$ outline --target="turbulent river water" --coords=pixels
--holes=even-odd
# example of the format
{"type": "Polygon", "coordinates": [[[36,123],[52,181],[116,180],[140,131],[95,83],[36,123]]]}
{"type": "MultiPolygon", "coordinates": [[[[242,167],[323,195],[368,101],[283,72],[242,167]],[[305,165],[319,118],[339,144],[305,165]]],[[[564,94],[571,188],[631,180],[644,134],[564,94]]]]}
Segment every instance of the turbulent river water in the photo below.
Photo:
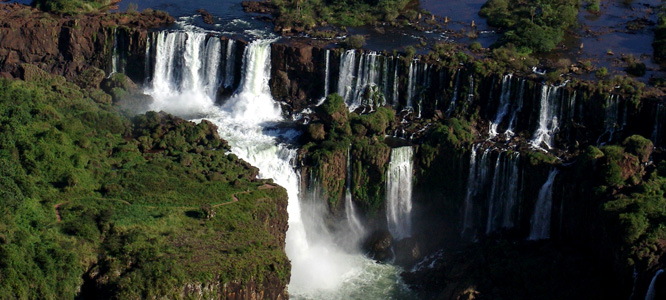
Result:
{"type": "Polygon", "coordinates": [[[207,34],[193,26],[180,24],[181,29],[158,32],[153,35],[156,56],[152,82],[147,84],[146,92],[156,99],[151,109],[166,111],[196,121],[206,119],[215,123],[219,128],[220,135],[229,142],[233,153],[260,169],[259,177],[270,178],[288,190],[289,229],[287,233],[286,252],[292,263],[292,276],[288,290],[292,299],[408,299],[412,297],[411,292],[402,283],[399,275],[401,269],[390,264],[380,264],[362,255],[355,243],[346,243],[346,247],[341,246],[340,240],[358,239],[358,234],[348,236],[344,233],[334,233],[315,224],[320,224],[324,211],[316,206],[306,191],[299,191],[300,179],[293,165],[297,150],[290,141],[300,133],[289,129],[277,129],[277,125],[283,121],[280,106],[272,99],[268,85],[270,74],[270,45],[274,40],[268,35],[255,39],[246,47],[243,59],[241,83],[235,93],[221,105],[214,104],[215,89],[211,87],[223,84],[222,75],[214,76],[209,74],[218,74],[225,57],[221,55],[223,46],[219,39],[206,39],[207,34]]]}

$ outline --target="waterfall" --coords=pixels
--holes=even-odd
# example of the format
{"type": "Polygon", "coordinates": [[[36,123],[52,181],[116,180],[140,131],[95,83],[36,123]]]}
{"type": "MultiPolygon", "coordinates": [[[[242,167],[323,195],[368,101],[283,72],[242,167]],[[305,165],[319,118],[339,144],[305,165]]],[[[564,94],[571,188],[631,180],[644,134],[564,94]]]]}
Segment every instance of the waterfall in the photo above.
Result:
{"type": "Polygon", "coordinates": [[[221,43],[218,38],[206,39],[206,34],[198,32],[169,32],[163,31],[158,34],[155,42],[156,52],[155,69],[152,84],[152,93],[156,94],[160,100],[185,93],[190,94],[192,101],[181,100],[178,104],[186,106],[186,110],[206,104],[196,100],[207,98],[214,98],[219,84],[218,79],[219,75],[221,43]]]}
{"type": "Polygon", "coordinates": [[[225,65],[224,88],[232,88],[234,83],[235,71],[236,49],[236,44],[234,40],[228,38],[227,42],[225,54],[226,54],[225,65]]]}
{"type": "Polygon", "coordinates": [[[420,118],[422,113],[422,106],[423,98],[422,91],[426,89],[430,86],[430,79],[429,72],[430,66],[426,63],[420,64],[418,60],[414,59],[410,63],[408,71],[408,80],[407,89],[406,108],[413,108],[417,110],[417,117],[420,118]]]}
{"type": "Polygon", "coordinates": [[[347,156],[347,165],[346,182],[345,205],[345,213],[347,220],[347,225],[349,230],[353,233],[352,240],[353,243],[357,243],[364,236],[365,232],[364,228],[357,216],[352,199],[351,188],[351,179],[352,175],[351,162],[351,144],[348,149],[347,156]]]}
{"type": "Polygon", "coordinates": [[[471,75],[469,75],[469,86],[467,98],[467,101],[471,103],[474,98],[474,77],[471,75]]]}
{"type": "Polygon", "coordinates": [[[655,299],[657,286],[656,285],[658,277],[665,271],[661,269],[657,271],[652,279],[650,284],[646,293],[645,300],[653,300],[655,299]]]}
{"type": "Polygon", "coordinates": [[[507,156],[509,167],[505,169],[506,175],[503,179],[507,188],[504,190],[506,191],[503,195],[502,202],[504,205],[502,223],[502,228],[510,228],[514,226],[514,208],[519,201],[520,194],[519,183],[520,170],[519,169],[520,154],[516,152],[514,156],[507,156]]]}
{"type": "MultiPolygon", "coordinates": [[[[604,127],[605,131],[597,140],[597,145],[602,145],[613,140],[614,135],[617,130],[622,130],[624,126],[626,121],[625,121],[621,121],[620,115],[619,98],[617,95],[609,95],[606,100],[604,111],[604,127]],[[607,136],[607,139],[603,139],[607,136]]],[[[626,107],[624,111],[626,115],[626,107]]],[[[626,116],[623,117],[626,120],[626,116]]]]}
{"type": "Polygon", "coordinates": [[[416,93],[415,88],[415,84],[416,80],[415,76],[415,67],[416,61],[412,60],[410,63],[408,70],[408,79],[407,92],[406,107],[413,107],[412,99],[415,93],[416,93]]]}
{"type": "Polygon", "coordinates": [[[348,50],[341,54],[337,93],[345,100],[350,112],[364,106],[372,110],[377,106],[387,103],[387,95],[393,95],[392,104],[397,100],[397,63],[390,66],[395,69],[393,92],[389,83],[389,62],[394,60],[380,55],[373,51],[368,53],[358,53],[354,50],[348,50]]]}
{"type": "Polygon", "coordinates": [[[394,70],[393,79],[393,96],[392,103],[394,108],[397,108],[399,104],[399,79],[398,70],[399,60],[399,56],[398,56],[392,61],[394,61],[394,65],[393,66],[394,70]]]}
{"type": "Polygon", "coordinates": [[[323,98],[325,98],[328,96],[329,92],[329,76],[330,78],[329,72],[330,52],[331,51],[327,49],[325,52],[325,74],[324,87],[324,91],[323,98]]]}
{"type": "Polygon", "coordinates": [[[411,236],[412,184],[413,177],[412,170],[413,163],[412,159],[413,155],[413,150],[411,146],[392,148],[389,166],[386,179],[386,213],[388,228],[395,239],[398,240],[411,236]]]}
{"type": "Polygon", "coordinates": [[[548,239],[550,236],[550,230],[552,207],[552,200],[553,184],[558,171],[554,169],[550,173],[547,180],[539,191],[538,198],[535,205],[534,213],[531,219],[531,230],[528,239],[531,240],[535,240],[548,239]]]}
{"type": "Polygon", "coordinates": [[[355,50],[347,50],[341,55],[340,62],[340,67],[337,93],[348,103],[350,98],[353,93],[352,86],[354,77],[355,57],[355,50]]]}
{"type": "MultiPolygon", "coordinates": [[[[213,96],[203,91],[210,81],[209,71],[219,71],[219,76],[223,73],[220,68],[212,68],[216,64],[210,51],[218,46],[207,44],[213,37],[206,39],[206,34],[190,31],[155,33],[152,44],[155,66],[152,81],[146,90],[155,100],[152,110],[160,110],[186,117],[195,116],[195,122],[207,119],[217,125],[219,134],[231,145],[231,152],[259,169],[259,178],[270,178],[287,190],[288,198],[289,229],[286,234],[286,252],[291,262],[291,277],[288,291],[292,299],[363,299],[369,294],[378,299],[409,297],[409,292],[401,286],[398,267],[383,265],[366,258],[357,251],[347,251],[337,242],[350,236],[349,231],[334,233],[322,225],[318,227],[311,224],[322,224],[327,212],[309,206],[314,203],[325,204],[308,198],[308,193],[299,192],[300,179],[295,168],[297,149],[279,141],[290,141],[300,133],[292,129],[275,129],[276,122],[283,121],[280,106],[272,99],[268,85],[270,73],[270,40],[255,40],[245,47],[239,89],[221,106],[216,106],[213,96]]],[[[234,61],[232,51],[226,51],[226,61],[234,61]]],[[[349,215],[354,216],[353,205],[349,205],[349,215]]],[[[223,82],[218,76],[216,82],[223,82]]]]}
{"type": "Polygon", "coordinates": [[[501,122],[508,112],[511,105],[511,85],[513,74],[509,74],[503,76],[499,101],[497,112],[494,119],[491,123],[489,129],[489,135],[490,139],[491,139],[498,135],[497,129],[501,122]]]}
{"type": "Polygon", "coordinates": [[[460,77],[461,69],[457,69],[454,81],[454,88],[450,103],[448,109],[447,107],[446,115],[447,117],[451,117],[451,116],[455,111],[456,107],[456,103],[458,96],[458,92],[460,84],[460,77]]]}
{"type": "Polygon", "coordinates": [[[522,111],[524,95],[525,83],[525,79],[520,79],[520,83],[518,96],[514,104],[516,106],[512,108],[512,115],[507,128],[504,134],[508,140],[515,135],[514,130],[518,120],[518,114],[522,111]]]}
{"type": "Polygon", "coordinates": [[[662,136],[663,134],[661,129],[660,128],[660,114],[661,114],[663,110],[662,103],[659,103],[655,112],[655,117],[653,130],[651,135],[651,139],[653,143],[654,147],[659,147],[662,140],[662,136]]]}
{"type": "Polygon", "coordinates": [[[496,231],[500,226],[504,228],[512,228],[514,223],[513,215],[513,211],[519,195],[518,183],[519,171],[518,164],[519,158],[519,154],[512,155],[503,150],[498,156],[495,166],[490,195],[488,199],[488,215],[486,225],[486,234],[496,231]]]}
{"type": "Polygon", "coordinates": [[[532,146],[536,148],[541,148],[541,144],[545,144],[548,149],[552,149],[553,143],[553,138],[559,129],[558,108],[559,92],[560,87],[544,85],[542,85],[540,101],[539,123],[531,141],[532,146]]]}
{"type": "Polygon", "coordinates": [[[109,75],[117,73],[119,73],[118,67],[120,58],[119,59],[118,48],[118,39],[117,28],[115,27],[114,26],[112,30],[113,34],[113,41],[112,60],[112,64],[111,71],[109,75]]]}
{"type": "Polygon", "coordinates": [[[464,204],[463,227],[461,234],[463,236],[475,237],[475,232],[468,232],[474,229],[475,225],[474,210],[474,203],[477,196],[482,192],[486,182],[489,170],[488,166],[491,149],[489,148],[485,149],[479,162],[476,158],[478,150],[483,144],[477,144],[473,146],[470,158],[470,167],[467,185],[467,190],[464,204]]]}

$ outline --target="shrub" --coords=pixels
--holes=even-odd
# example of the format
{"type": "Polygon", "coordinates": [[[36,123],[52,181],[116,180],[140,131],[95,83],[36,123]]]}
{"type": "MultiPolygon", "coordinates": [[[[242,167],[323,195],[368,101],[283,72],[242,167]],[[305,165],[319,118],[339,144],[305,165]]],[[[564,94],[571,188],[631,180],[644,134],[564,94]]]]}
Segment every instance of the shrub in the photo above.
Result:
{"type": "Polygon", "coordinates": [[[343,41],[343,45],[345,48],[352,49],[357,49],[362,48],[365,43],[365,37],[362,35],[353,35],[348,37],[343,41]]]}

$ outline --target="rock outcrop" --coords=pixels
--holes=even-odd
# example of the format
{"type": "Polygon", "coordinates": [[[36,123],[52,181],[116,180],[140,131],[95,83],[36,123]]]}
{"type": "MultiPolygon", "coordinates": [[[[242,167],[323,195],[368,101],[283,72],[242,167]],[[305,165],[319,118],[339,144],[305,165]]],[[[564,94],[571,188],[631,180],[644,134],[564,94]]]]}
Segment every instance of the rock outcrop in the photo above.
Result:
{"type": "MultiPolygon", "coordinates": [[[[129,66],[143,66],[145,59],[145,52],[147,29],[169,25],[175,20],[165,13],[155,11],[136,14],[124,14],[118,13],[69,16],[59,16],[43,12],[31,7],[19,4],[0,4],[0,73],[10,74],[17,78],[20,64],[25,63],[33,64],[50,73],[62,75],[71,80],[90,66],[106,70],[110,68],[114,41],[116,32],[126,40],[127,61],[129,66]]],[[[138,78],[143,79],[143,68],[139,70],[128,70],[128,75],[134,79],[138,78]]]]}

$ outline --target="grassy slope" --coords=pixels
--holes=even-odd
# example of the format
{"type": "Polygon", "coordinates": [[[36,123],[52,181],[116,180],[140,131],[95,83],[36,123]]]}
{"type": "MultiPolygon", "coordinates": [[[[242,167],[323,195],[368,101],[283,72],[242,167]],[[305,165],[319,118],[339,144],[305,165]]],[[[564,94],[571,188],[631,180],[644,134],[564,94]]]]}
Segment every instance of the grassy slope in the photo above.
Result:
{"type": "Polygon", "coordinates": [[[257,170],[231,155],[225,155],[226,143],[217,136],[215,127],[205,122],[198,125],[154,112],[128,120],[110,103],[109,96],[96,89],[81,89],[59,77],[42,74],[32,82],[0,80],[0,227],[0,298],[73,298],[83,282],[82,275],[91,268],[89,275],[106,297],[141,298],[158,295],[179,296],[185,283],[265,278],[270,273],[285,283],[289,275],[287,258],[282,249],[283,242],[269,232],[269,217],[286,223],[286,215],[278,214],[278,206],[286,206],[286,192],[281,187],[260,188],[264,183],[254,179],[257,170]],[[201,208],[202,204],[212,205],[217,217],[206,221],[201,208]]]}

